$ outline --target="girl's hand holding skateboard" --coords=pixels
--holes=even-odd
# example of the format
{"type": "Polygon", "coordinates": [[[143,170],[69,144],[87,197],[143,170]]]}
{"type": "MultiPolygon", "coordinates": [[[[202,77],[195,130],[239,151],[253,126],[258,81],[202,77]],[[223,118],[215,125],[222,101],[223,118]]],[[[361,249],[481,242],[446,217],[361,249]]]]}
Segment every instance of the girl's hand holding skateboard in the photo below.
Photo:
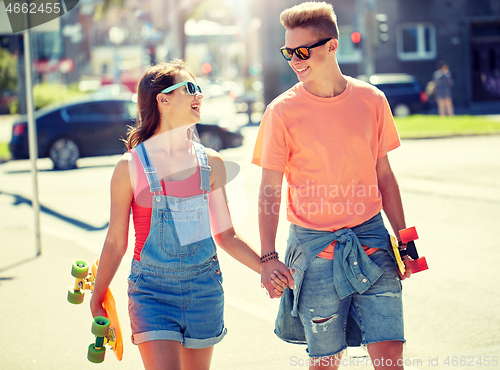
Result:
{"type": "Polygon", "coordinates": [[[94,295],[93,294],[90,302],[90,306],[91,312],[93,317],[102,316],[107,317],[106,312],[103,307],[103,301],[96,298],[98,297],[94,295]]]}

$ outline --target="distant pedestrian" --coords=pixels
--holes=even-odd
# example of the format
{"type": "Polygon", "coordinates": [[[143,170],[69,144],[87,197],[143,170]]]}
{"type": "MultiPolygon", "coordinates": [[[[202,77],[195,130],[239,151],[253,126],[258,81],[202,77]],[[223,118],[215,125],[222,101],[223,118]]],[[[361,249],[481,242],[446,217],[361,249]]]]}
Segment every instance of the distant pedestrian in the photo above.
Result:
{"type": "Polygon", "coordinates": [[[447,115],[451,116],[454,115],[454,110],[452,98],[452,87],[454,83],[452,75],[449,69],[449,67],[445,61],[440,61],[438,64],[438,69],[434,72],[432,80],[435,85],[434,90],[434,94],[438,107],[439,114],[442,116],[447,115]]]}
{"type": "MultiPolygon", "coordinates": [[[[138,86],[138,102],[139,116],[137,126],[128,134],[127,143],[128,151],[116,165],[111,182],[111,207],[109,228],[101,255],[97,277],[91,301],[91,310],[94,317],[105,315],[102,305],[104,295],[116,272],[127,249],[129,219],[132,210],[135,233],[135,245],[129,281],[129,311],[133,343],[138,345],[146,369],[191,370],[206,370],[210,368],[213,346],[222,340],[226,333],[223,317],[223,301],[222,278],[214,240],[234,258],[259,273],[262,265],[260,257],[234,230],[227,205],[225,192],[226,172],[221,156],[213,150],[204,147],[195,139],[193,126],[200,121],[202,93],[187,65],[181,60],[152,66],[144,74],[138,86]]],[[[280,296],[284,287],[278,285],[272,293],[280,296]]]]}

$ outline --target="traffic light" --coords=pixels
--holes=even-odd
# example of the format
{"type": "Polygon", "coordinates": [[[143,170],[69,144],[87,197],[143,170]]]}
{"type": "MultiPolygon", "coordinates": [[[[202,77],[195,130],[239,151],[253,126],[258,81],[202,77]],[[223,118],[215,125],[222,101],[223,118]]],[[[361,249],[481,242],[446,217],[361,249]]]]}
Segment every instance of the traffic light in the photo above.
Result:
{"type": "Polygon", "coordinates": [[[355,31],[351,33],[351,41],[352,41],[355,48],[360,48],[361,44],[361,35],[359,32],[355,31]]]}
{"type": "Polygon", "coordinates": [[[386,42],[389,40],[389,36],[388,31],[389,31],[389,27],[387,23],[389,17],[385,14],[376,14],[375,18],[377,22],[377,26],[378,38],[380,42],[386,42]]]}
{"type": "Polygon", "coordinates": [[[207,74],[209,74],[212,70],[212,65],[209,63],[207,62],[202,64],[201,69],[202,73],[207,74]]]}

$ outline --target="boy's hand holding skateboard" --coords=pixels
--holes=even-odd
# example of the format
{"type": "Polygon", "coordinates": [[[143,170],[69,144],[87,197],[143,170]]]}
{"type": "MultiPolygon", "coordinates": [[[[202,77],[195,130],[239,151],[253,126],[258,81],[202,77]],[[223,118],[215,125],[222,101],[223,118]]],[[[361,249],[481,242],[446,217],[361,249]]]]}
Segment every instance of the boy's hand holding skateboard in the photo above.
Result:
{"type": "Polygon", "coordinates": [[[398,231],[402,240],[398,243],[395,237],[391,236],[391,242],[399,268],[398,271],[401,281],[411,276],[412,273],[416,273],[428,269],[428,266],[425,257],[419,257],[414,241],[419,238],[418,237],[415,227],[405,229],[398,231]]]}

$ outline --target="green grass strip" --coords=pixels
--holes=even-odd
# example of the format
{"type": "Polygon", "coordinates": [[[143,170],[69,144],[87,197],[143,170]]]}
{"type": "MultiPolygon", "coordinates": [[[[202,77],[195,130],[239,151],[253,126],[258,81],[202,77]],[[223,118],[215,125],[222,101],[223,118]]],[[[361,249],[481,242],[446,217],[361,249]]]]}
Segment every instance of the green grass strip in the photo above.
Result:
{"type": "Polygon", "coordinates": [[[443,117],[435,115],[415,115],[404,118],[395,118],[396,124],[401,138],[426,138],[468,135],[500,134],[500,119],[496,120],[487,116],[470,116],[466,115],[456,116],[447,116],[443,117]]]}
{"type": "Polygon", "coordinates": [[[8,148],[8,143],[6,142],[0,142],[0,161],[2,160],[6,160],[10,159],[10,152],[8,148]]]}

